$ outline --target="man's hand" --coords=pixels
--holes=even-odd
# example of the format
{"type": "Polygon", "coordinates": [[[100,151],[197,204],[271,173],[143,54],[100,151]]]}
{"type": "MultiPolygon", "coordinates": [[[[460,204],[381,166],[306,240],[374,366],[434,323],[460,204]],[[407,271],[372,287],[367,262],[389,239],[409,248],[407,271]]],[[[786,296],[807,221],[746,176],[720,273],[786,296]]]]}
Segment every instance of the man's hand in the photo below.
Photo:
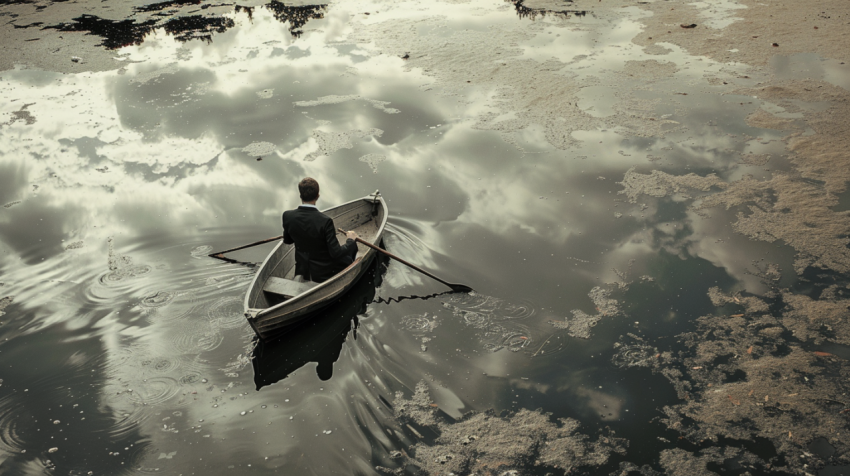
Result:
{"type": "Polygon", "coordinates": [[[350,231],[346,232],[346,234],[347,239],[350,239],[355,240],[360,237],[359,236],[355,231],[350,231]]]}

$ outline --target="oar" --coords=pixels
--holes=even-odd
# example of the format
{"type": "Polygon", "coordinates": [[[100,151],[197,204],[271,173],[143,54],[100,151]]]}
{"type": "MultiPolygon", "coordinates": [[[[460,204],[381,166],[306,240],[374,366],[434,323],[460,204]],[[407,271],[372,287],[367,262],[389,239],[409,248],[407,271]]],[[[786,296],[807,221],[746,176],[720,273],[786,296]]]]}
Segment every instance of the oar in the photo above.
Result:
{"type": "MultiPolygon", "coordinates": [[[[451,288],[455,292],[459,292],[468,293],[474,290],[470,287],[462,284],[450,283],[419,267],[414,265],[399,257],[377,246],[365,241],[358,237],[356,241],[385,255],[411,268],[436,280],[451,288]]],[[[347,233],[343,230],[339,229],[340,232],[347,233]]]]}
{"type": "Polygon", "coordinates": [[[233,248],[218,252],[215,252],[208,255],[210,257],[216,258],[228,261],[229,259],[222,256],[227,253],[259,245],[281,239],[283,235],[263,240],[249,244],[233,248]]]}

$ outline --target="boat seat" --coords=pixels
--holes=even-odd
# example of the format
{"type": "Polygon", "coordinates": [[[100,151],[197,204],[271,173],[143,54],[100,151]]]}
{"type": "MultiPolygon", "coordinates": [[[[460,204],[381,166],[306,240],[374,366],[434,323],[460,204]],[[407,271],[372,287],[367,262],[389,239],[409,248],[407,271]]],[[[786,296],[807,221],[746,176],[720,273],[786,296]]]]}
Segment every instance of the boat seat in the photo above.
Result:
{"type": "Polygon", "coordinates": [[[269,277],[266,282],[262,291],[283,296],[287,298],[292,298],[319,285],[319,283],[308,281],[299,282],[294,280],[275,277],[269,277]]]}

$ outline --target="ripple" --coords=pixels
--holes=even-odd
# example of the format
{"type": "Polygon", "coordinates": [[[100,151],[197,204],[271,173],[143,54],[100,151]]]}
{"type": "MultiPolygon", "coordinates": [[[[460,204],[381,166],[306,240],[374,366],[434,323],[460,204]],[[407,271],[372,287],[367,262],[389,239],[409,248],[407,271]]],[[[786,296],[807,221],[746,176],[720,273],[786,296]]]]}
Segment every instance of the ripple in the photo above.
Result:
{"type": "Polygon", "coordinates": [[[481,335],[486,338],[492,338],[501,339],[501,337],[511,332],[510,330],[504,326],[499,324],[492,324],[484,328],[484,331],[481,335]]]}
{"type": "Polygon", "coordinates": [[[108,433],[111,439],[117,440],[137,432],[142,423],[150,419],[151,413],[144,405],[139,403],[135,390],[132,394],[124,392],[113,397],[114,401],[110,405],[114,412],[114,424],[108,429],[108,433]],[[130,399],[129,403],[126,398],[130,399]]]}
{"type": "Polygon", "coordinates": [[[214,328],[223,329],[232,329],[241,327],[247,324],[244,314],[242,299],[235,297],[229,297],[219,298],[209,305],[207,313],[210,323],[214,328]]]}
{"type": "Polygon", "coordinates": [[[176,379],[169,377],[154,377],[145,380],[132,394],[132,400],[138,403],[149,405],[156,405],[164,403],[177,395],[180,390],[180,384],[176,379]]]}
{"type": "Polygon", "coordinates": [[[612,356],[612,363],[620,368],[643,367],[650,367],[655,363],[658,350],[656,348],[646,344],[634,344],[630,345],[622,345],[618,351],[612,356]]]}
{"type": "Polygon", "coordinates": [[[193,385],[201,382],[202,378],[202,374],[199,372],[192,372],[185,375],[180,378],[179,381],[181,385],[193,385]]]}
{"type": "Polygon", "coordinates": [[[146,361],[141,364],[144,366],[148,366],[158,372],[162,373],[166,373],[176,369],[179,367],[179,362],[175,360],[171,360],[166,358],[162,358],[152,361],[146,361]]]}
{"type": "Polygon", "coordinates": [[[155,307],[149,308],[148,315],[151,320],[165,322],[181,320],[194,313],[198,310],[198,303],[193,293],[188,292],[179,296],[173,293],[171,299],[165,304],[155,307]]]}
{"type": "Polygon", "coordinates": [[[115,269],[101,276],[100,282],[105,285],[109,285],[149,273],[152,270],[151,266],[145,265],[132,265],[116,269],[115,269]]]}
{"type": "Polygon", "coordinates": [[[24,406],[21,402],[12,400],[12,396],[9,396],[0,403],[0,434],[0,439],[7,452],[18,452],[26,448],[24,438],[20,435],[19,426],[20,422],[18,417],[26,413],[24,406]]]}
{"type": "Polygon", "coordinates": [[[384,230],[387,232],[384,239],[387,240],[391,235],[397,243],[393,245],[400,246],[406,246],[408,249],[417,251],[416,255],[429,250],[428,246],[425,243],[418,235],[419,234],[412,233],[405,229],[394,225],[388,222],[384,230]]]}
{"type": "Polygon", "coordinates": [[[161,307],[166,305],[173,301],[176,295],[175,293],[167,291],[159,291],[154,294],[141,299],[140,306],[149,309],[153,309],[161,307]]]}
{"type": "Polygon", "coordinates": [[[192,354],[211,351],[220,346],[224,338],[222,334],[211,328],[201,332],[194,332],[194,331],[178,333],[173,340],[174,349],[178,352],[192,354]]]}
{"type": "Polygon", "coordinates": [[[497,311],[500,317],[508,319],[525,319],[530,317],[535,314],[535,307],[529,301],[522,301],[514,303],[512,302],[503,301],[497,311]]]}
{"type": "Polygon", "coordinates": [[[233,276],[213,276],[205,279],[205,285],[210,286],[216,286],[220,284],[235,281],[236,278],[233,276]]]}
{"type": "Polygon", "coordinates": [[[506,348],[513,352],[518,352],[527,348],[532,345],[533,341],[530,331],[526,326],[512,323],[509,321],[501,323],[491,323],[478,332],[478,337],[484,349],[495,352],[506,348]]]}
{"type": "Polygon", "coordinates": [[[108,358],[104,365],[104,369],[107,374],[112,375],[116,372],[124,369],[129,362],[138,362],[138,357],[139,349],[135,346],[123,345],[108,353],[108,358]]]}
{"type": "Polygon", "coordinates": [[[518,352],[531,345],[532,340],[530,336],[518,333],[505,336],[502,342],[502,346],[513,352],[518,352]]]}
{"type": "Polygon", "coordinates": [[[434,319],[429,319],[426,313],[422,315],[410,315],[406,316],[401,319],[402,327],[406,330],[419,333],[428,333],[433,331],[438,326],[438,322],[434,319]]]}
{"type": "Polygon", "coordinates": [[[468,293],[453,293],[446,298],[446,302],[459,307],[472,308],[479,307],[489,299],[489,296],[479,294],[474,292],[468,293]]]}
{"type": "Polygon", "coordinates": [[[482,342],[482,347],[486,350],[492,352],[497,352],[497,351],[502,349],[503,347],[504,346],[500,343],[490,342],[484,342],[483,344],[482,342]]]}
{"type": "Polygon", "coordinates": [[[461,316],[464,322],[468,325],[477,328],[485,328],[489,326],[491,322],[490,316],[482,313],[471,311],[460,311],[461,316]]]}
{"type": "Polygon", "coordinates": [[[194,258],[206,258],[213,251],[213,247],[209,245],[202,245],[194,247],[190,252],[190,255],[194,258]]]}

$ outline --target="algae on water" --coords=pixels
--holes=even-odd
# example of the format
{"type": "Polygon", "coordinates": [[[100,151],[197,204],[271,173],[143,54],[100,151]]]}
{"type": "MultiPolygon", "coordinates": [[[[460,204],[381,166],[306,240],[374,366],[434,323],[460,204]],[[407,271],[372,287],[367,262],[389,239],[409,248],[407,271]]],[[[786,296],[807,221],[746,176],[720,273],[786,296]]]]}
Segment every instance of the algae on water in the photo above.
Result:
{"type": "MultiPolygon", "coordinates": [[[[591,468],[605,465],[612,454],[625,454],[627,441],[615,437],[611,431],[603,431],[593,439],[579,431],[580,425],[577,420],[565,418],[554,421],[546,412],[523,409],[505,416],[500,416],[491,411],[469,413],[456,422],[450,422],[440,417],[440,413],[430,396],[428,386],[423,380],[417,384],[413,397],[406,401],[402,392],[398,392],[393,403],[396,416],[401,422],[409,422],[435,431],[439,435],[433,443],[420,442],[410,447],[410,453],[401,463],[403,468],[408,466],[416,468],[425,475],[464,474],[501,475],[532,467],[569,473],[579,468],[591,468]]],[[[386,474],[398,473],[400,468],[394,469],[378,467],[386,474]]]]}

